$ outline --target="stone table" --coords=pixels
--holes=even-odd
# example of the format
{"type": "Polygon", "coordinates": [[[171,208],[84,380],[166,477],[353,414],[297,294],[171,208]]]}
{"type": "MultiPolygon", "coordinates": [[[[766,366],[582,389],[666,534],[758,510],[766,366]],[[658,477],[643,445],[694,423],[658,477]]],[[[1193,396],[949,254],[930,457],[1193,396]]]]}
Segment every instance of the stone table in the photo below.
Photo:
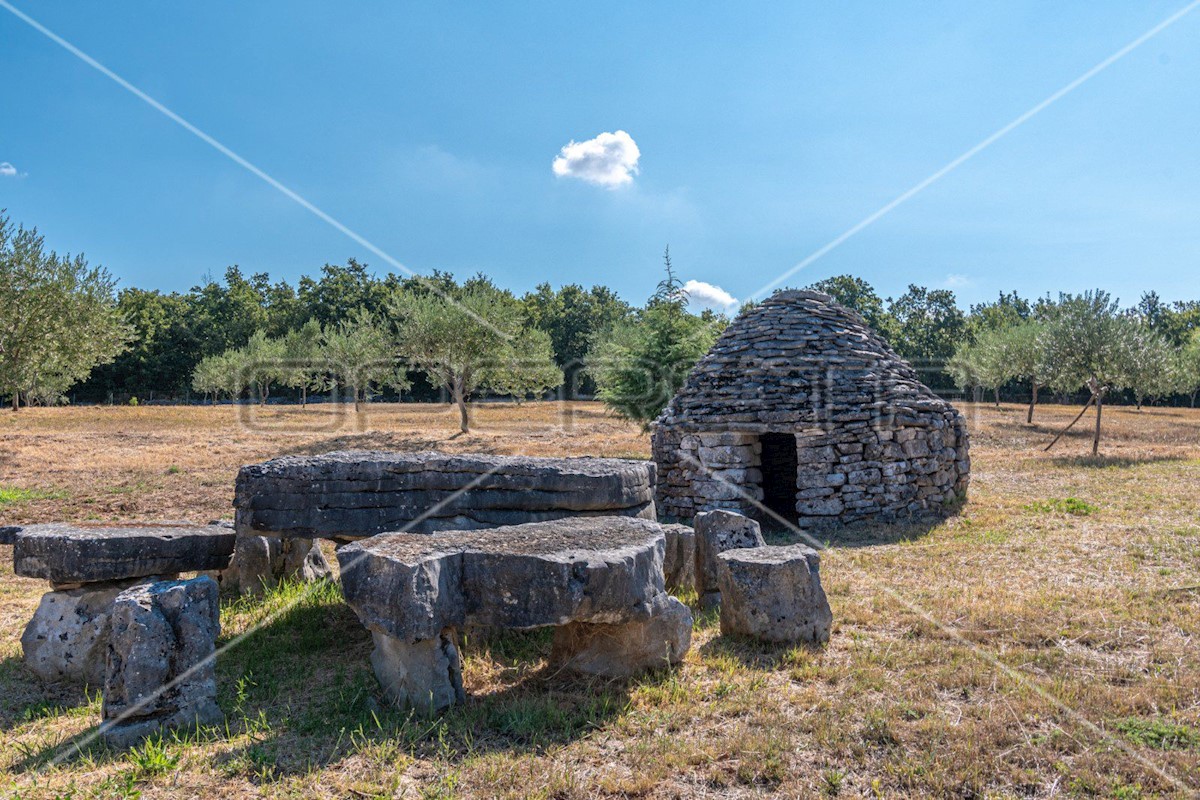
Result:
{"type": "Polygon", "coordinates": [[[692,615],[682,603],[665,593],[663,571],[665,536],[659,523],[630,517],[576,517],[475,531],[451,531],[432,534],[382,534],[341,548],[338,553],[345,598],[374,637],[373,667],[390,698],[397,703],[434,711],[464,699],[456,633],[464,624],[519,629],[556,626],[552,661],[562,667],[591,674],[622,677],[653,667],[679,663],[690,646],[692,615]]]}
{"type": "Polygon", "coordinates": [[[324,538],[343,543],[390,531],[425,533],[482,529],[575,516],[630,516],[655,519],[654,492],[655,466],[647,461],[594,458],[545,458],[425,452],[342,451],[316,456],[289,456],[242,468],[238,475],[234,502],[239,543],[230,582],[236,582],[244,592],[255,592],[285,576],[313,577],[328,573],[311,541],[324,538]]]}
{"type": "Polygon", "coordinates": [[[233,553],[236,536],[232,528],[218,524],[198,525],[172,523],[111,525],[55,524],[24,526],[17,530],[13,546],[14,572],[21,576],[49,580],[53,590],[45,594],[21,638],[25,664],[43,680],[79,682],[98,687],[104,679],[106,654],[113,602],[120,593],[130,587],[172,577],[184,572],[226,569],[233,553]]]}

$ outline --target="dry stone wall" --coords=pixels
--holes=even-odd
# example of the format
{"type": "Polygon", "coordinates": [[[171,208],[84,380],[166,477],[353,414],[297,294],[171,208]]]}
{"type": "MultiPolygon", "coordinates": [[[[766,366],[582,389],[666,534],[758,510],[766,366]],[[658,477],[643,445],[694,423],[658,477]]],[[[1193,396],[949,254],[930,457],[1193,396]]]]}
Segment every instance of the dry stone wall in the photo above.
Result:
{"type": "Polygon", "coordinates": [[[854,313],[815,291],[782,291],[733,322],[654,424],[653,456],[660,469],[656,497],[661,516],[688,520],[704,510],[727,509],[762,518],[764,470],[779,469],[779,463],[763,465],[763,435],[787,434],[795,439],[795,502],[793,519],[804,527],[823,527],[871,519],[889,521],[935,513],[966,493],[970,468],[968,435],[963,418],[952,405],[923,385],[914,371],[854,313]]]}

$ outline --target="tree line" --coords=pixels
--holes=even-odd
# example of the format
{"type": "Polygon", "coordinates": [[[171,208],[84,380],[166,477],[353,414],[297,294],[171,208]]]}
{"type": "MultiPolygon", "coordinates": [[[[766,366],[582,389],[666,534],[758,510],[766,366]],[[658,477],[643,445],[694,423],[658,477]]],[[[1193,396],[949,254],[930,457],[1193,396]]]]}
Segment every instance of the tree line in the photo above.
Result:
{"type": "MultiPolygon", "coordinates": [[[[13,406],[62,402],[128,402],[129,398],[182,400],[194,393],[201,399],[283,396],[304,404],[312,393],[337,392],[358,404],[378,394],[417,400],[448,399],[458,404],[465,428],[469,398],[483,394],[522,398],[557,389],[562,397],[596,396],[625,417],[646,423],[658,413],[730,320],[714,312],[692,313],[667,251],[664,280],[641,306],[631,305],[605,286],[542,285],[520,296],[480,275],[461,282],[443,271],[424,277],[373,274],[364,263],[325,264],[316,277],[303,276],[295,285],[231,265],[220,279],[208,278],[187,292],[122,288],[104,268],[47,250],[41,235],[0,215],[0,394],[13,406]]],[[[1082,392],[1100,407],[1106,400],[1193,399],[1200,385],[1200,302],[1167,303],[1148,292],[1134,308],[1124,309],[1103,292],[1028,300],[1012,292],[962,310],[952,291],[911,285],[900,297],[884,299],[863,279],[843,274],[811,285],[855,310],[939,391],[991,391],[994,397],[1031,396],[1033,405],[1044,386],[1064,400],[1082,392]]]]}

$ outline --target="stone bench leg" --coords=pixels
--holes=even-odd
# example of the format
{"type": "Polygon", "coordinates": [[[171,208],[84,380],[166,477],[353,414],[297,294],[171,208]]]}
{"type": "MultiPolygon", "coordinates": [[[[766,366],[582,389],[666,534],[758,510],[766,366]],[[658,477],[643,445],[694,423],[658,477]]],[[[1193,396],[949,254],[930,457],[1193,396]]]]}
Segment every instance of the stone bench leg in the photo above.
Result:
{"type": "Polygon", "coordinates": [[[40,679],[47,682],[66,682],[98,687],[103,684],[112,609],[115,599],[129,587],[160,580],[170,580],[175,576],[159,576],[128,580],[55,587],[53,591],[45,593],[21,638],[24,663],[40,679]]]}
{"type": "Polygon", "coordinates": [[[221,574],[222,582],[235,588],[243,595],[259,595],[278,584],[281,580],[292,579],[308,582],[332,576],[332,571],[321,550],[313,540],[287,537],[261,536],[239,530],[234,554],[230,567],[221,574]]]}
{"type": "Polygon", "coordinates": [[[410,642],[379,632],[373,632],[374,649],[371,655],[371,662],[378,679],[390,701],[401,707],[409,707],[430,713],[436,712],[465,700],[460,654],[456,643],[457,633],[454,628],[445,628],[437,638],[410,642]]]}
{"type": "Polygon", "coordinates": [[[650,669],[672,666],[680,664],[690,647],[693,619],[690,610],[679,600],[664,593],[656,598],[648,619],[621,624],[571,623],[556,628],[552,647],[551,662],[560,667],[581,673],[614,678],[626,678],[650,669]]]}
{"type": "Polygon", "coordinates": [[[102,737],[113,746],[124,747],[162,730],[216,724],[224,718],[216,703],[215,644],[219,629],[219,587],[210,577],[200,577],[189,580],[160,582],[131,587],[116,597],[112,609],[102,712],[102,737]]]}

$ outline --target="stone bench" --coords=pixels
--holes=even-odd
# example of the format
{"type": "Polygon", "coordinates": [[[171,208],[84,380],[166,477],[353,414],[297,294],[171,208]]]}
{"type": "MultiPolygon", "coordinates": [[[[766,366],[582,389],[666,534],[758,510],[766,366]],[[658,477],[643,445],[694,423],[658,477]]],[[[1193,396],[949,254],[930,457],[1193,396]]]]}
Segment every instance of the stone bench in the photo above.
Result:
{"type": "Polygon", "coordinates": [[[628,517],[578,517],[477,531],[456,531],[422,535],[403,533],[383,534],[343,547],[338,552],[344,597],[374,637],[373,667],[383,687],[394,702],[432,711],[464,700],[456,633],[465,625],[518,629],[556,626],[551,660],[562,668],[620,678],[653,667],[680,663],[690,645],[692,618],[686,606],[665,593],[663,571],[665,535],[659,523],[628,517]]]}
{"type": "Polygon", "coordinates": [[[235,488],[236,529],[241,537],[231,579],[245,591],[256,591],[286,575],[318,576],[329,572],[318,552],[311,549],[313,539],[329,539],[344,544],[390,530],[416,533],[473,530],[578,516],[627,516],[654,519],[655,465],[647,461],[593,458],[558,458],[365,451],[344,451],[309,457],[288,456],[240,469],[235,488]]]}
{"type": "Polygon", "coordinates": [[[819,570],[820,556],[813,548],[798,544],[787,546],[766,546],[727,550],[718,555],[718,577],[721,595],[720,625],[722,634],[743,635],[770,642],[789,643],[823,643],[829,640],[833,615],[821,584],[819,570]]]}
{"type": "Polygon", "coordinates": [[[171,524],[95,526],[84,524],[54,524],[23,526],[16,531],[13,547],[14,572],[19,576],[46,579],[53,587],[42,598],[21,639],[25,664],[42,679],[50,682],[63,680],[100,686],[104,678],[113,604],[119,594],[131,587],[177,576],[181,572],[220,570],[229,566],[237,536],[231,528],[220,525],[171,524]]]}

